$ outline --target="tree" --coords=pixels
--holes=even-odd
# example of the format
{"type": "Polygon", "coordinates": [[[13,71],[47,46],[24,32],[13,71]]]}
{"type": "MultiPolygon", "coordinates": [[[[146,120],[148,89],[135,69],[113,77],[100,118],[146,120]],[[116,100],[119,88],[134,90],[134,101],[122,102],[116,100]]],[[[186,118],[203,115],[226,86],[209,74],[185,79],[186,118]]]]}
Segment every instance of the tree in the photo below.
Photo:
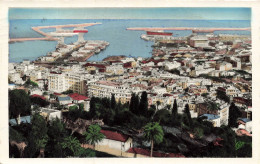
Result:
{"type": "Polygon", "coordinates": [[[231,127],[236,127],[237,125],[237,118],[241,116],[242,114],[236,105],[232,102],[229,108],[229,116],[228,125],[231,127]]]}
{"type": "Polygon", "coordinates": [[[157,109],[158,112],[158,107],[160,106],[161,102],[160,101],[156,101],[157,109]]]}
{"type": "Polygon", "coordinates": [[[134,106],[136,102],[134,101],[136,100],[135,95],[136,94],[132,93],[129,107],[129,109],[133,114],[135,111],[134,106]]]}
{"type": "Polygon", "coordinates": [[[137,115],[139,114],[139,104],[140,104],[139,100],[139,96],[137,95],[135,95],[134,100],[133,109],[133,113],[137,115]]]}
{"type": "Polygon", "coordinates": [[[171,115],[169,111],[165,109],[162,109],[157,112],[156,113],[154,116],[153,120],[159,122],[160,122],[161,125],[168,125],[170,121],[171,117],[171,115]]]}
{"type": "Polygon", "coordinates": [[[63,157],[62,147],[61,144],[63,140],[68,134],[65,128],[65,125],[60,119],[56,118],[51,122],[48,128],[48,132],[47,133],[49,137],[49,140],[46,146],[46,152],[52,157],[63,157]]]}
{"type": "Polygon", "coordinates": [[[50,125],[48,129],[48,135],[52,141],[53,140],[55,142],[61,142],[64,137],[65,137],[67,133],[65,128],[65,124],[59,119],[57,118],[53,120],[50,123],[50,125]]]}
{"type": "Polygon", "coordinates": [[[69,90],[62,92],[62,94],[69,94],[73,93],[73,90],[69,90]]]}
{"type": "Polygon", "coordinates": [[[85,138],[87,143],[88,143],[94,146],[94,150],[95,149],[95,145],[99,142],[103,140],[106,137],[100,132],[101,128],[99,125],[95,124],[96,125],[90,125],[88,128],[87,132],[84,133],[85,138]]]}
{"type": "Polygon", "coordinates": [[[115,96],[116,95],[112,94],[111,99],[111,107],[114,111],[116,107],[116,103],[115,96]]]}
{"type": "Polygon", "coordinates": [[[9,92],[9,109],[10,117],[15,117],[16,121],[19,126],[20,122],[20,115],[22,114],[26,114],[30,113],[31,105],[30,98],[28,94],[23,90],[18,90],[16,89],[9,92]]]}
{"type": "Polygon", "coordinates": [[[65,138],[64,138],[63,142],[61,144],[65,157],[71,156],[78,157],[82,157],[84,156],[91,157],[95,156],[95,153],[91,151],[87,150],[86,150],[83,148],[82,148],[80,143],[78,139],[74,137],[70,136],[69,136],[65,138]]]}
{"type": "Polygon", "coordinates": [[[84,111],[84,105],[85,104],[81,103],[79,105],[78,103],[79,109],[80,111],[84,111]]]}
{"type": "Polygon", "coordinates": [[[164,133],[162,128],[159,124],[158,122],[152,122],[145,125],[144,130],[144,136],[148,142],[149,140],[151,144],[151,150],[150,155],[152,158],[153,151],[153,147],[155,142],[156,143],[158,144],[162,142],[163,140],[164,133]]]}
{"type": "Polygon", "coordinates": [[[90,111],[89,111],[91,116],[94,117],[95,116],[96,108],[97,98],[96,97],[92,97],[90,101],[90,111]]]}
{"type": "Polygon", "coordinates": [[[143,92],[142,93],[139,105],[138,112],[139,116],[141,114],[145,116],[146,116],[148,109],[148,105],[147,92],[145,91],[143,92]]]}
{"type": "Polygon", "coordinates": [[[39,97],[31,97],[31,102],[32,104],[36,104],[42,107],[44,107],[50,104],[49,102],[39,97]]]}
{"type": "Polygon", "coordinates": [[[217,91],[217,98],[218,98],[228,103],[230,102],[230,98],[228,97],[224,91],[218,90],[217,91]]]}
{"type": "Polygon", "coordinates": [[[176,99],[175,98],[172,110],[172,116],[173,120],[176,120],[178,111],[178,108],[176,99]]]}
{"type": "Polygon", "coordinates": [[[38,157],[35,155],[39,152],[40,152],[40,156],[44,157],[44,155],[45,147],[49,139],[47,134],[48,128],[45,120],[42,116],[37,113],[32,116],[31,125],[32,123],[32,125],[30,133],[28,139],[28,145],[26,149],[25,149],[27,153],[27,157],[38,157]]]}
{"type": "Polygon", "coordinates": [[[34,87],[32,88],[38,87],[38,84],[34,82],[29,79],[25,82],[25,86],[28,87],[34,87]]]}
{"type": "Polygon", "coordinates": [[[189,125],[187,126],[191,127],[193,124],[191,117],[189,106],[187,103],[185,106],[184,114],[185,112],[186,117],[188,120],[187,124],[189,125]]]}
{"type": "Polygon", "coordinates": [[[9,156],[12,157],[12,156],[14,157],[18,157],[22,158],[23,156],[23,152],[25,147],[27,146],[25,142],[26,140],[24,136],[19,132],[15,130],[15,129],[10,126],[9,127],[9,140],[10,144],[9,149],[9,156]]]}

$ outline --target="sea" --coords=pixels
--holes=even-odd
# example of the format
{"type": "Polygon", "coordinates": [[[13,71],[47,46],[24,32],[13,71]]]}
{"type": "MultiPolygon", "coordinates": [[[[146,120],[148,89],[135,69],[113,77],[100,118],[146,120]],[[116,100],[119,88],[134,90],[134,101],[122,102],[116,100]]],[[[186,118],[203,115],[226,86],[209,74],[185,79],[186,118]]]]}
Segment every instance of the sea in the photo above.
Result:
{"type": "MultiPolygon", "coordinates": [[[[100,61],[109,56],[114,56],[123,55],[133,57],[151,57],[151,54],[153,42],[149,41],[144,41],[139,37],[146,32],[142,31],[129,31],[125,28],[136,27],[214,27],[237,28],[251,27],[251,21],[247,20],[184,20],[162,19],[47,19],[43,20],[39,19],[18,19],[14,20],[9,20],[9,38],[22,38],[43,37],[39,34],[30,28],[36,26],[59,25],[89,23],[103,23],[101,24],[85,28],[90,32],[84,35],[85,40],[102,40],[107,41],[111,44],[106,49],[88,59],[88,61],[100,61]]],[[[54,51],[58,41],[25,41],[23,42],[9,43],[9,62],[21,62],[26,59],[32,61],[41,56],[45,56],[49,52],[54,51]]],[[[251,35],[251,31],[216,31],[215,34],[228,34],[251,35]]],[[[191,35],[191,31],[165,31],[168,32],[172,32],[174,36],[179,37],[191,35]]],[[[77,41],[77,36],[65,37],[65,43],[69,44],[77,41]]],[[[56,29],[42,29],[44,32],[53,32],[56,29]]],[[[70,29],[69,27],[64,29],[70,29]]]]}

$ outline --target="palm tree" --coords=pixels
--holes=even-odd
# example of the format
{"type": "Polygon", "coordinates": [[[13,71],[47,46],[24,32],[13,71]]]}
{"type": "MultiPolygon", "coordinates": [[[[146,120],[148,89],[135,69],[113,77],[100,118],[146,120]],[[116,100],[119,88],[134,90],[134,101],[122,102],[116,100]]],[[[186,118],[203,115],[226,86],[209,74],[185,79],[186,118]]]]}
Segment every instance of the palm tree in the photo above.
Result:
{"type": "Polygon", "coordinates": [[[84,136],[87,138],[85,138],[87,143],[88,143],[94,146],[94,150],[95,149],[95,145],[99,142],[103,140],[106,137],[100,132],[101,128],[99,125],[95,124],[94,125],[90,125],[88,128],[87,132],[84,133],[84,136]]]}
{"type": "Polygon", "coordinates": [[[151,150],[150,155],[152,158],[153,150],[154,143],[161,143],[163,140],[163,135],[164,135],[162,127],[160,126],[158,122],[152,122],[145,125],[144,130],[144,134],[145,132],[144,136],[147,140],[151,142],[151,150]]]}
{"type": "Polygon", "coordinates": [[[72,153],[65,154],[70,156],[72,155],[73,156],[78,156],[79,154],[80,144],[79,139],[78,141],[75,137],[69,136],[63,139],[65,140],[61,143],[61,145],[63,149],[67,149],[72,153]]]}

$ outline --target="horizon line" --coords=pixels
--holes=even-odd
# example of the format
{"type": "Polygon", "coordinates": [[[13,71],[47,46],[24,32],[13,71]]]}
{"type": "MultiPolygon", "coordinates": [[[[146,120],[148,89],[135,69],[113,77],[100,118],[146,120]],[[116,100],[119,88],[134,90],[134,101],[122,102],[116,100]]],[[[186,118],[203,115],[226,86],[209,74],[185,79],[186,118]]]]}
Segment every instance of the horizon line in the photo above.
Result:
{"type": "Polygon", "coordinates": [[[251,21],[251,19],[170,19],[167,18],[163,19],[165,18],[160,19],[156,18],[158,19],[146,18],[87,18],[83,19],[73,18],[65,19],[67,18],[33,18],[35,19],[27,18],[8,18],[8,20],[40,20],[42,19],[49,20],[47,19],[52,20],[182,20],[193,21],[203,20],[207,21],[205,20],[213,21],[211,20],[216,21],[251,21]]]}

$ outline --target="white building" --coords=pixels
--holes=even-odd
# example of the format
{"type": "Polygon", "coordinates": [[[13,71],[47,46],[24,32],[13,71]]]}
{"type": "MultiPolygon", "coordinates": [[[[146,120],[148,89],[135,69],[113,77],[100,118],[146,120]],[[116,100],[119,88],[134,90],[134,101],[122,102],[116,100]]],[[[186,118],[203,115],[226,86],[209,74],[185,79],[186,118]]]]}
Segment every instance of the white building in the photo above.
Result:
{"type": "Polygon", "coordinates": [[[51,121],[57,119],[55,118],[62,119],[62,112],[59,110],[52,109],[46,108],[41,108],[40,110],[40,114],[45,117],[46,117],[48,121],[51,121]]]}
{"type": "Polygon", "coordinates": [[[212,122],[213,126],[216,127],[220,127],[221,125],[220,116],[212,114],[204,114],[199,117],[206,117],[206,120],[210,122],[212,122]]]}
{"type": "Polygon", "coordinates": [[[132,138],[120,133],[107,130],[101,130],[101,134],[102,133],[104,134],[106,138],[104,139],[96,145],[96,149],[98,150],[103,148],[101,147],[106,147],[106,148],[123,152],[125,152],[131,148],[132,146],[133,148],[133,142],[132,138]]]}
{"type": "Polygon", "coordinates": [[[120,101],[121,103],[125,103],[130,101],[131,97],[131,92],[128,85],[123,85],[120,83],[108,81],[98,81],[90,83],[89,82],[88,91],[88,96],[91,97],[95,96],[96,97],[104,97],[111,98],[111,95],[114,94],[117,102],[120,101]]]}
{"type": "Polygon", "coordinates": [[[171,63],[169,62],[165,63],[165,70],[170,70],[175,69],[181,66],[181,63],[174,61],[171,63]]]}
{"type": "Polygon", "coordinates": [[[50,91],[58,92],[62,92],[68,90],[72,90],[77,93],[85,95],[86,93],[86,83],[88,79],[88,75],[80,74],[73,72],[69,72],[67,73],[50,73],[48,76],[48,87],[50,91]]]}

